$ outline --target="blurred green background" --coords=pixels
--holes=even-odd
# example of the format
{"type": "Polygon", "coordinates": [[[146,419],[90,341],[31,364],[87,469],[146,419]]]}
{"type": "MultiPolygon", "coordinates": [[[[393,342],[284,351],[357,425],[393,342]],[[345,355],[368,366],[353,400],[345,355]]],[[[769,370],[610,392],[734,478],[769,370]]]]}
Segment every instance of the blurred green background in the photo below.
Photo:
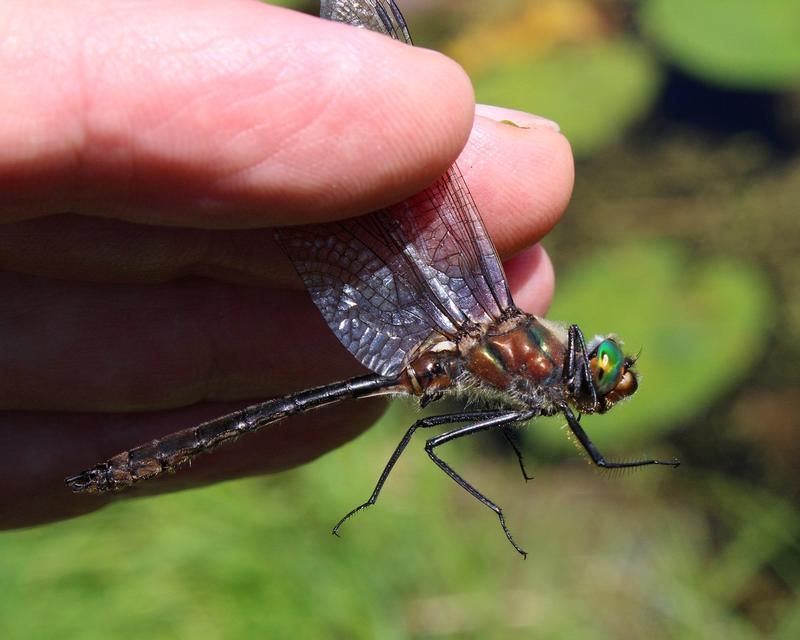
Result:
{"type": "MultiPolygon", "coordinates": [[[[584,423],[600,449],[611,457],[679,456],[681,469],[653,468],[612,476],[594,471],[566,440],[559,420],[537,422],[524,432],[526,460],[536,479],[525,484],[511,452],[489,434],[447,448],[447,459],[504,507],[512,532],[531,555],[523,562],[501,535],[495,516],[450,482],[416,446],[403,458],[376,508],[347,524],[340,540],[329,535],[330,525],[367,495],[413,411],[399,403],[368,434],[320,460],[292,472],[117,505],[76,521],[0,534],[0,638],[481,638],[799,638],[800,509],[797,400],[800,387],[800,6],[797,0],[407,0],[401,3],[417,43],[445,51],[469,69],[481,101],[528,110],[556,120],[575,146],[577,178],[574,200],[562,223],[545,241],[560,276],[551,317],[579,323],[589,334],[616,331],[641,355],[642,387],[634,401],[584,423]]],[[[281,2],[314,13],[315,2],[281,2]]]]}

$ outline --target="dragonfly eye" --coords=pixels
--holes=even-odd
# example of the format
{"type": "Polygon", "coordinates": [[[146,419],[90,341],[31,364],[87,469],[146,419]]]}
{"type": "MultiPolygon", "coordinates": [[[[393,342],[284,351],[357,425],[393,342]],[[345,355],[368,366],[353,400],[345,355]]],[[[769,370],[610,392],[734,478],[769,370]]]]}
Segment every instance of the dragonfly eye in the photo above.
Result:
{"type": "Polygon", "coordinates": [[[592,352],[589,358],[592,375],[598,394],[604,396],[614,390],[621,381],[624,373],[628,373],[624,366],[625,359],[619,346],[613,339],[608,338],[602,341],[592,352]]]}

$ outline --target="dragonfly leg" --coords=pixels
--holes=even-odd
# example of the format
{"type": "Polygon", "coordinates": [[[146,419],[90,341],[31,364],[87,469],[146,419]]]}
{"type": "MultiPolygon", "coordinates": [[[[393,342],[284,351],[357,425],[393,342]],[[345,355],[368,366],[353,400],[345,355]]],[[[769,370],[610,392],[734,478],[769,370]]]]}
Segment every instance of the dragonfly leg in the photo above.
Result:
{"type": "Polygon", "coordinates": [[[451,468],[448,464],[438,457],[434,451],[437,447],[452,440],[493,428],[502,428],[514,422],[525,421],[533,415],[527,412],[503,413],[502,414],[450,431],[428,440],[425,447],[426,451],[435,464],[460,486],[483,504],[495,512],[499,519],[502,529],[510,543],[523,557],[527,557],[527,553],[516,543],[506,524],[502,509],[496,504],[476,489],[451,468]]]}
{"type": "Polygon", "coordinates": [[[406,432],[385,466],[371,495],[367,501],[348,512],[335,526],[331,532],[335,535],[339,535],[338,531],[344,522],[357,513],[375,504],[382,489],[397,461],[409,443],[414,433],[417,429],[434,427],[446,424],[452,424],[462,422],[471,422],[501,415],[506,415],[508,412],[488,411],[481,412],[468,412],[427,417],[416,421],[406,432]]]}
{"type": "Polygon", "coordinates": [[[526,481],[534,480],[534,477],[529,475],[528,474],[525,467],[523,457],[519,447],[513,435],[511,427],[503,427],[501,431],[503,435],[512,448],[518,460],[519,466],[523,476],[526,481]]]}
{"type": "Polygon", "coordinates": [[[593,384],[590,366],[584,337],[579,327],[574,324],[569,326],[568,333],[567,358],[564,370],[565,381],[572,397],[576,399],[581,406],[593,408],[597,406],[597,394],[593,384]]]}
{"type": "Polygon", "coordinates": [[[608,461],[600,452],[583,429],[568,406],[564,405],[560,408],[565,416],[572,432],[585,450],[595,465],[601,468],[608,469],[628,468],[645,466],[650,465],[665,465],[675,467],[680,466],[680,461],[676,459],[669,461],[665,461],[652,459],[622,462],[618,462],[608,461]]]}

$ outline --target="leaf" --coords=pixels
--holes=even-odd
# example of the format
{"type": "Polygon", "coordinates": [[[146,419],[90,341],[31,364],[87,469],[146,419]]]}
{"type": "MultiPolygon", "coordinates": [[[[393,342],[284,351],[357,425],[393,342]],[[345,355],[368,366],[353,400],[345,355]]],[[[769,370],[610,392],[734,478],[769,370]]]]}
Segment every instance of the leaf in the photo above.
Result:
{"type": "Polygon", "coordinates": [[[786,88],[800,85],[800,2],[794,0],[649,0],[641,4],[639,18],[643,31],[654,40],[673,63],[690,73],[721,85],[752,89],[771,89],[786,88]]]}
{"type": "Polygon", "coordinates": [[[514,56],[496,60],[481,72],[472,75],[478,101],[536,113],[555,120],[570,140],[577,155],[585,155],[617,139],[629,126],[643,117],[653,104],[661,84],[660,72],[645,49],[633,40],[619,38],[611,41],[596,41],[582,45],[560,47],[541,56],[514,56]]]}

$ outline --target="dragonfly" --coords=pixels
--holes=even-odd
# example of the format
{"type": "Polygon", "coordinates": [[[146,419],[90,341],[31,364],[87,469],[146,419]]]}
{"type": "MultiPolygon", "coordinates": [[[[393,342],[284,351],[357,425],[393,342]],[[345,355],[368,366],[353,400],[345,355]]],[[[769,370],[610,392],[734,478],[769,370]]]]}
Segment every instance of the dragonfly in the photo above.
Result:
{"type": "MultiPolygon", "coordinates": [[[[603,456],[580,425],[581,414],[603,414],[638,390],[635,358],[624,354],[619,340],[613,334],[586,341],[580,328],[524,313],[515,306],[500,261],[459,168],[455,164],[429,188],[398,204],[352,219],[280,229],[275,234],[335,337],[372,373],[269,400],[132,448],[65,480],[71,491],[89,494],[118,491],[189,465],[198,456],[290,416],[344,400],[380,396],[411,396],[423,407],[446,396],[468,397],[473,409],[420,418],[407,429],[385,466],[368,500],[348,512],[333,528],[334,535],[351,516],[375,504],[392,470],[417,431],[439,427],[442,432],[425,440],[425,452],[444,473],[497,516],[505,537],[523,557],[527,554],[513,538],[500,507],[456,472],[438,453],[441,445],[482,432],[499,430],[511,445],[528,480],[521,454],[511,431],[538,417],[562,414],[571,433],[597,467],[608,469],[661,465],[678,466],[679,460],[610,461],[603,456]]],[[[321,17],[378,32],[409,45],[413,43],[405,20],[394,0],[321,0],[321,17]]]]}

